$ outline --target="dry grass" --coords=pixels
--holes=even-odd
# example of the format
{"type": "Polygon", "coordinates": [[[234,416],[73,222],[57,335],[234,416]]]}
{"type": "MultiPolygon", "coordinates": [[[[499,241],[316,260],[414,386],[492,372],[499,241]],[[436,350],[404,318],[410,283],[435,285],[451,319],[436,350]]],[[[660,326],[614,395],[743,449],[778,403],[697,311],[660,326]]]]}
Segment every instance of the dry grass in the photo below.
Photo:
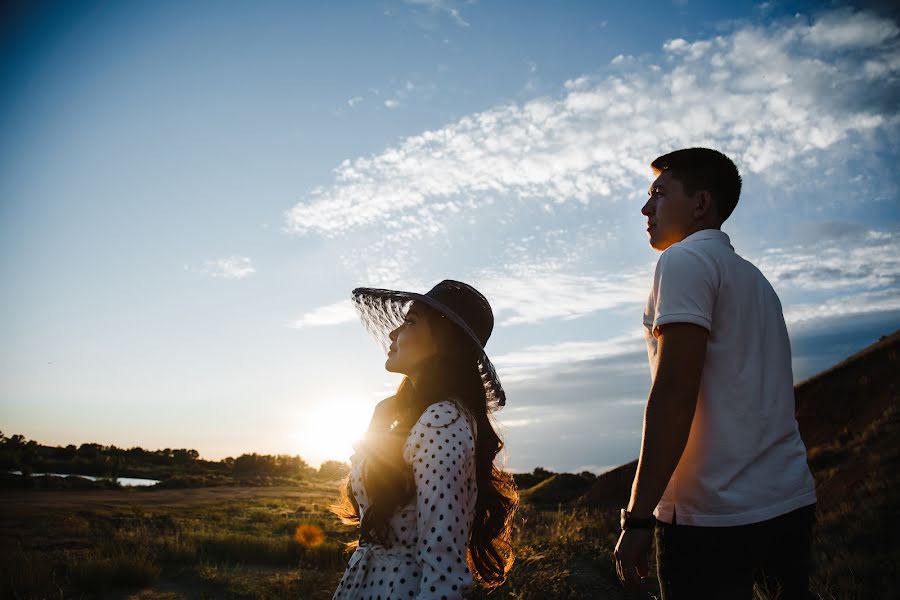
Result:
{"type": "MultiPolygon", "coordinates": [[[[234,489],[233,497],[211,488],[143,493],[122,491],[72,492],[30,492],[14,498],[11,494],[0,495],[0,597],[26,600],[88,597],[206,598],[329,599],[349,558],[345,545],[354,534],[326,511],[336,492],[334,485],[303,490],[262,488],[234,489]]],[[[612,511],[560,505],[545,510],[525,503],[514,520],[514,538],[517,560],[506,583],[493,591],[475,590],[473,600],[565,600],[627,598],[616,579],[611,553],[618,535],[617,515],[612,511]]],[[[875,598],[896,587],[900,555],[893,541],[900,490],[896,475],[873,469],[859,480],[857,492],[864,502],[841,502],[821,514],[815,541],[817,569],[812,588],[820,600],[875,598]]],[[[860,452],[854,448],[883,448],[883,440],[897,437],[897,411],[892,411],[874,428],[861,433],[844,451],[860,452]]],[[[755,590],[755,600],[775,600],[778,591],[755,590]]]]}
{"type": "Polygon", "coordinates": [[[490,592],[478,589],[471,598],[478,599],[541,600],[583,600],[600,598],[615,599],[629,597],[623,591],[616,577],[612,553],[618,534],[618,518],[612,511],[598,511],[560,506],[550,510],[540,510],[524,504],[515,520],[514,541],[517,559],[505,584],[490,592]]]}
{"type": "Polygon", "coordinates": [[[312,486],[308,489],[287,488],[280,491],[270,488],[234,489],[233,497],[210,488],[149,493],[118,491],[114,497],[104,491],[90,495],[80,491],[76,509],[69,491],[4,494],[0,516],[0,597],[22,599],[91,597],[117,590],[142,590],[143,597],[199,598],[318,598],[320,589],[335,587],[348,558],[344,545],[353,535],[323,511],[336,493],[334,486],[312,486]],[[317,535],[296,538],[297,528],[317,535]]]}

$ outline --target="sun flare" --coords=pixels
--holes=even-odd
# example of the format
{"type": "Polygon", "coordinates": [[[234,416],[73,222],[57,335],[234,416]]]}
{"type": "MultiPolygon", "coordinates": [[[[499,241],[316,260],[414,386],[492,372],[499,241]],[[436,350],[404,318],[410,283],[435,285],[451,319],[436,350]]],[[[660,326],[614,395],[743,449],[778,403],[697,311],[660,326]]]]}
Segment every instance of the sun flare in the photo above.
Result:
{"type": "Polygon", "coordinates": [[[361,438],[367,428],[375,403],[360,400],[336,399],[317,403],[298,415],[298,427],[294,436],[299,454],[314,467],[327,460],[336,460],[347,462],[353,453],[352,443],[361,438]]]}

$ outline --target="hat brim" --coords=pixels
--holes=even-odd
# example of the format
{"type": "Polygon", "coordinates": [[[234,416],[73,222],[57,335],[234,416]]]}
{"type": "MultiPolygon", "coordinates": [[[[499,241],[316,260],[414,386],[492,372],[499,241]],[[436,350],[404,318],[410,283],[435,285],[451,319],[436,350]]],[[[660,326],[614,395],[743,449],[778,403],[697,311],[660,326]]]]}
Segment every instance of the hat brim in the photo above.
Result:
{"type": "Polygon", "coordinates": [[[492,363],[486,353],[482,344],[469,325],[451,309],[442,303],[428,296],[420,293],[374,288],[355,288],[352,293],[352,301],[366,329],[387,352],[390,344],[389,333],[402,324],[410,304],[414,302],[420,302],[429,306],[447,318],[465,332],[479,352],[478,364],[479,371],[484,387],[489,410],[496,410],[505,405],[505,393],[492,363]]]}

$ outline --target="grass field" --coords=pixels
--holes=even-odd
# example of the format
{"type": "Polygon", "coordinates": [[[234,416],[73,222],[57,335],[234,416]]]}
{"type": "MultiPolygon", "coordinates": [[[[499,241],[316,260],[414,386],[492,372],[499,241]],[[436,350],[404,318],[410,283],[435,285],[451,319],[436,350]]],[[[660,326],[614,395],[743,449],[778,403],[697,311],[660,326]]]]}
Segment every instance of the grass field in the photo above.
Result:
{"type": "MultiPolygon", "coordinates": [[[[342,526],[326,509],[337,493],[336,484],[313,484],[303,487],[236,488],[230,487],[175,490],[7,491],[0,494],[0,532],[3,548],[0,558],[0,595],[5,598],[35,599],[40,598],[273,598],[309,599],[330,598],[347,561],[344,544],[353,538],[353,530],[342,526]],[[305,544],[296,534],[301,525],[309,541],[318,545],[305,544]]],[[[584,509],[533,509],[525,505],[516,518],[517,563],[507,585],[491,594],[476,593],[474,598],[621,598],[610,555],[616,532],[614,515],[592,515],[584,509]]]]}
{"type": "MultiPolygon", "coordinates": [[[[354,531],[341,525],[326,509],[337,495],[337,483],[289,487],[223,487],[170,490],[17,490],[0,492],[0,597],[15,599],[97,598],[104,599],[199,599],[204,598],[329,599],[349,557],[344,544],[353,538],[354,531]]],[[[564,506],[533,506],[525,502],[516,517],[514,535],[517,561],[506,584],[490,593],[477,589],[472,599],[547,600],[626,599],[615,577],[611,552],[619,530],[614,512],[564,506]]],[[[836,575],[847,572],[842,558],[835,557],[816,575],[813,587],[820,599],[867,598],[867,592],[852,581],[837,581],[836,575]]],[[[817,543],[820,549],[831,548],[844,537],[831,538],[832,523],[825,523],[817,543]]],[[[757,600],[769,598],[757,590],[757,600]]]]}
{"type": "Polygon", "coordinates": [[[3,544],[0,571],[0,596],[7,598],[329,598],[346,562],[344,545],[353,535],[326,512],[337,486],[311,484],[302,488],[253,488],[227,487],[178,490],[8,491],[0,494],[0,534],[3,544]],[[300,525],[306,526],[302,531],[322,532],[322,540],[309,539],[306,545],[296,535],[300,525]]]}

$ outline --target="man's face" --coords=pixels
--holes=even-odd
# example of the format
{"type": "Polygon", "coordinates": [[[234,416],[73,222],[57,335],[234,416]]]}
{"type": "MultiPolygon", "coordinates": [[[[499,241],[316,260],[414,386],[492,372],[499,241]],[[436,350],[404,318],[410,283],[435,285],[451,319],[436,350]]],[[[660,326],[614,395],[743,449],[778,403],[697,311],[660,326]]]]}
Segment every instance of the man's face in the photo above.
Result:
{"type": "Polygon", "coordinates": [[[692,233],[694,224],[694,210],[696,203],[685,193],[681,182],[674,178],[669,171],[663,171],[651,185],[648,191],[648,199],[640,212],[648,218],[648,230],[650,246],[657,250],[663,251],[673,244],[679,242],[692,233]]]}

